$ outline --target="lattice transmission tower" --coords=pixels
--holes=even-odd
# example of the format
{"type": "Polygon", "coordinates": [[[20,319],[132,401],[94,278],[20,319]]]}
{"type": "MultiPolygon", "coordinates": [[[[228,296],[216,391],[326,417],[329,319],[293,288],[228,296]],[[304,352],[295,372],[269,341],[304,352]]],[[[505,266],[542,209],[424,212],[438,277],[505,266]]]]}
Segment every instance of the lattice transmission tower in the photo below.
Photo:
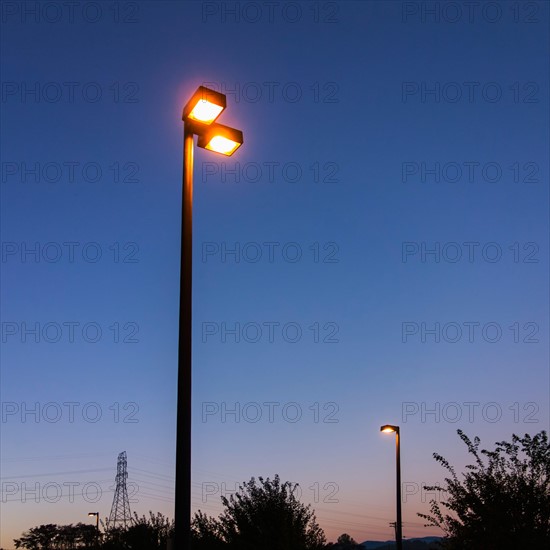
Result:
{"type": "Polygon", "coordinates": [[[126,528],[132,524],[132,519],[130,509],[127,487],[127,456],[125,451],[118,454],[117,467],[117,473],[115,479],[116,487],[111,510],[108,522],[108,527],[122,527],[126,528]]]}

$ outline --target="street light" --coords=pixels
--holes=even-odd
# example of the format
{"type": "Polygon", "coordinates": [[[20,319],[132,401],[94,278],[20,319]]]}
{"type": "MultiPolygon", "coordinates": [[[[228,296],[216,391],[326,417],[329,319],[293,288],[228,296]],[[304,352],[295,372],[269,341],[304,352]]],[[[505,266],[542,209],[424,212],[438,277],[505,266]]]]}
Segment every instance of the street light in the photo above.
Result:
{"type": "Polygon", "coordinates": [[[96,521],[96,547],[98,546],[99,538],[99,512],[90,512],[89,514],[88,512],[88,517],[94,517],[95,515],[96,521]]]}
{"type": "Polygon", "coordinates": [[[243,142],[243,135],[241,131],[220,124],[214,123],[209,126],[199,137],[197,142],[197,146],[219,153],[229,156],[233,154],[236,150],[243,142]]]}
{"type": "Polygon", "coordinates": [[[395,432],[396,436],[396,517],[396,523],[395,527],[396,535],[396,546],[397,550],[402,550],[402,530],[401,497],[401,483],[400,460],[400,431],[399,426],[389,425],[383,425],[380,429],[381,432],[387,433],[391,433],[395,432]]]}
{"type": "Polygon", "coordinates": [[[182,115],[184,128],[182,194],[182,212],[180,274],[180,300],[178,362],[176,452],[175,511],[175,548],[182,550],[190,548],[191,512],[191,441],[192,335],[192,213],[193,177],[194,135],[198,136],[198,146],[227,156],[231,155],[243,144],[243,135],[240,131],[214,122],[226,107],[226,96],[213,90],[200,86],[185,106],[182,115]]]}
{"type": "Polygon", "coordinates": [[[185,121],[189,119],[207,124],[213,123],[216,119],[226,107],[226,95],[207,88],[203,86],[200,86],[185,106],[183,111],[182,118],[185,121]]]}
{"type": "Polygon", "coordinates": [[[99,532],[99,512],[90,512],[89,514],[88,512],[88,517],[95,517],[96,519],[96,528],[99,532]]]}

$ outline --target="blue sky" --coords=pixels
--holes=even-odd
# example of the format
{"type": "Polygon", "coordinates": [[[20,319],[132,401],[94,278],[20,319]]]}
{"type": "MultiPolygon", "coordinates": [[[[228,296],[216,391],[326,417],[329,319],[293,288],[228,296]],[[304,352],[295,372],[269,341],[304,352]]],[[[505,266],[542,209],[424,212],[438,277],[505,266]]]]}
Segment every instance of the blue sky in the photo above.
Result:
{"type": "Polygon", "coordinates": [[[194,270],[193,508],[217,514],[220,493],[253,476],[274,476],[298,482],[330,540],[347,531],[357,540],[391,538],[394,515],[393,442],[378,432],[381,423],[401,424],[403,480],[409,493],[403,507],[405,537],[432,534],[415,514],[429,509],[419,485],[443,480],[443,474],[430,455],[436,450],[460,466],[467,461],[455,429],[479,436],[487,446],[512,434],[548,429],[548,4],[534,1],[530,10],[511,2],[486,3],[469,14],[465,4],[441,2],[435,15],[429,15],[433,2],[276,2],[187,2],[78,2],[71,14],[59,1],[32,14],[32,3],[6,2],[2,4],[2,449],[2,548],[33,524],[86,522],[89,510],[109,516],[117,454],[126,449],[135,510],[141,514],[153,509],[172,516],[175,431],[182,130],[181,109],[196,87],[205,83],[227,94],[227,108],[219,121],[244,131],[245,145],[229,160],[198,148],[195,155],[194,270]]]}

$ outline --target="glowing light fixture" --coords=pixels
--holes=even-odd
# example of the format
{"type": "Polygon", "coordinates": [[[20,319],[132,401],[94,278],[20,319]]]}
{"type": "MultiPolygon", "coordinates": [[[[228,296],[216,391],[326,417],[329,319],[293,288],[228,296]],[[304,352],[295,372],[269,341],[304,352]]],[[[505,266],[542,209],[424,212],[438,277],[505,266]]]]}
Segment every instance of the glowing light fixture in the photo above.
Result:
{"type": "Polygon", "coordinates": [[[385,425],[380,428],[380,429],[381,432],[388,433],[396,432],[400,429],[396,426],[390,425],[385,425]]]}
{"type": "Polygon", "coordinates": [[[185,106],[182,115],[182,121],[188,119],[206,124],[212,124],[226,107],[226,96],[223,94],[202,86],[200,86],[185,106]]]}
{"type": "Polygon", "coordinates": [[[243,143],[243,135],[241,131],[219,124],[212,124],[199,136],[197,144],[200,147],[228,156],[232,155],[243,143]]]}

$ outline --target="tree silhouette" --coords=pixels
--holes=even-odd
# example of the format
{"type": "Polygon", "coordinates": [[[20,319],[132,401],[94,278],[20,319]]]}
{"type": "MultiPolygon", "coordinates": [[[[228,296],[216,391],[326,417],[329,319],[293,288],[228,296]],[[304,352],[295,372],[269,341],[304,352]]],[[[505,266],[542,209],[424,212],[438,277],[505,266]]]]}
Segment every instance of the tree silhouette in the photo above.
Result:
{"type": "Polygon", "coordinates": [[[218,521],[205,515],[199,510],[195,515],[193,519],[191,529],[192,529],[191,536],[193,550],[221,550],[227,547],[223,539],[220,526],[218,521]]]}
{"type": "Polygon", "coordinates": [[[92,525],[80,523],[74,525],[65,525],[59,526],[55,524],[51,524],[41,525],[30,529],[19,538],[14,540],[15,548],[21,548],[29,550],[46,550],[69,549],[93,548],[96,537],[96,528],[92,525]]]}
{"type": "Polygon", "coordinates": [[[104,550],[165,550],[168,538],[173,535],[174,523],[159,513],[149,512],[149,517],[144,516],[140,517],[134,511],[134,518],[131,526],[127,528],[117,527],[105,528],[105,523],[101,522],[105,530],[98,539],[98,532],[94,525],[79,523],[75,525],[61,525],[49,524],[31,528],[18,539],[14,540],[15,547],[30,550],[63,550],[100,548],[104,550]]]}
{"type": "Polygon", "coordinates": [[[355,545],[357,544],[355,540],[349,535],[347,533],[343,533],[345,534],[340,535],[337,540],[337,543],[341,545],[355,545]]]}
{"type": "Polygon", "coordinates": [[[239,490],[229,498],[221,497],[224,510],[217,520],[207,517],[199,511],[194,517],[192,526],[193,548],[204,550],[208,549],[225,548],[233,550],[321,550],[325,542],[324,533],[317,523],[314,513],[310,505],[306,506],[297,499],[294,493],[297,485],[289,482],[281,483],[278,474],[272,480],[259,477],[257,481],[253,478],[239,486],[239,490]]]}
{"type": "Polygon", "coordinates": [[[476,437],[473,442],[460,430],[456,431],[475,459],[475,463],[467,466],[462,480],[458,478],[454,468],[441,455],[434,453],[434,457],[451,475],[445,479],[446,487],[426,487],[431,491],[447,492],[447,500],[439,503],[431,499],[430,514],[417,514],[430,522],[426,525],[440,527],[446,534],[445,547],[451,549],[486,550],[503,550],[525,548],[550,548],[550,448],[546,432],[542,431],[532,437],[527,434],[521,438],[513,433],[511,442],[497,442],[495,451],[479,450],[480,439],[476,437]]]}
{"type": "Polygon", "coordinates": [[[330,543],[325,546],[326,549],[335,550],[363,550],[364,546],[359,545],[349,534],[345,533],[339,536],[336,543],[330,543]]]}
{"type": "Polygon", "coordinates": [[[168,538],[171,536],[174,528],[174,523],[160,513],[154,514],[150,510],[148,519],[145,515],[140,517],[134,511],[134,520],[132,525],[128,528],[124,537],[129,547],[135,550],[147,550],[160,549],[165,550],[168,538]]]}
{"type": "Polygon", "coordinates": [[[103,536],[103,541],[101,548],[105,550],[132,549],[133,550],[165,550],[167,545],[167,540],[173,535],[174,529],[174,522],[170,520],[161,513],[154,513],[150,511],[148,517],[144,515],[140,517],[135,511],[131,527],[126,528],[118,527],[107,527],[103,536]]]}
{"type": "Polygon", "coordinates": [[[54,540],[57,534],[57,525],[53,524],[44,524],[37,527],[33,527],[23,534],[20,539],[15,539],[14,542],[15,548],[22,548],[30,550],[46,549],[48,550],[53,548],[54,540]]]}

